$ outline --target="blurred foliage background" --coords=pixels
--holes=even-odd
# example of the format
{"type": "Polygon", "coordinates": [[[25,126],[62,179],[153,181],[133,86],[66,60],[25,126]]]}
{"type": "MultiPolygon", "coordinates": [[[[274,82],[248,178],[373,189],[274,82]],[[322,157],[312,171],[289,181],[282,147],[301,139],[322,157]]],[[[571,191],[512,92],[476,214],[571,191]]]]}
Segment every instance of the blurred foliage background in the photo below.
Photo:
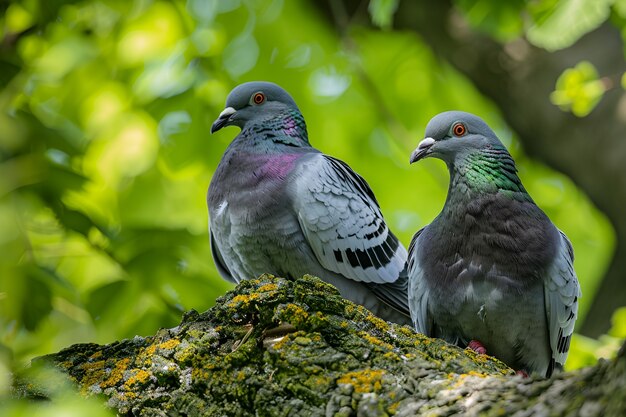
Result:
{"type": "MultiPolygon", "coordinates": [[[[391,226],[406,246],[414,232],[432,220],[441,209],[447,192],[448,174],[443,163],[429,160],[410,168],[407,157],[421,139],[428,119],[442,111],[459,108],[483,116],[515,156],[522,179],[534,199],[570,238],[576,251],[575,266],[583,289],[579,316],[582,321],[611,259],[616,242],[612,225],[567,177],[527,157],[496,106],[412,32],[392,30],[396,0],[363,1],[375,26],[348,23],[348,36],[339,36],[311,1],[298,0],[136,0],[25,0],[0,2],[0,318],[0,401],[7,396],[11,380],[7,373],[27,363],[32,358],[80,342],[106,343],[176,325],[185,309],[207,310],[230,286],[217,275],[210,253],[207,231],[206,188],[226,146],[237,133],[234,127],[209,136],[209,126],[223,108],[227,93],[239,82],[270,79],[290,91],[306,118],[312,145],[347,162],[370,183],[391,226]]],[[[525,36],[536,46],[549,50],[565,47],[610,18],[626,10],[626,1],[536,1],[456,0],[455,6],[464,20],[501,42],[525,36]]],[[[584,62],[555,80],[554,91],[544,91],[561,110],[586,117],[606,91],[592,65],[584,62]]],[[[611,332],[598,340],[576,336],[567,366],[571,369],[593,363],[597,357],[610,355],[626,332],[626,309],[616,311],[611,332]]],[[[3,407],[9,415],[17,415],[30,407],[13,401],[3,407]]],[[[96,405],[84,403],[96,413],[103,413],[96,405]]],[[[60,390],[59,399],[72,394],[60,390]]]]}

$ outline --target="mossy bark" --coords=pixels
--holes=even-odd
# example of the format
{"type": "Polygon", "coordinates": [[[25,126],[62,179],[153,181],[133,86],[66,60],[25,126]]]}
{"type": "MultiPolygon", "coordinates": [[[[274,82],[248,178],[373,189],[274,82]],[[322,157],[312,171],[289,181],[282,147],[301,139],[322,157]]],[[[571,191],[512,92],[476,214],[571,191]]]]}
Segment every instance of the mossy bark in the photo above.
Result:
{"type": "Polygon", "coordinates": [[[494,358],[458,348],[416,333],[408,327],[388,323],[374,316],[365,309],[342,298],[335,288],[316,278],[307,276],[294,281],[266,275],[243,283],[219,299],[216,306],[202,314],[192,311],[186,314],[177,328],[161,330],[152,337],[138,337],[103,346],[94,344],[76,345],[40,359],[52,363],[70,376],[85,395],[101,394],[120,415],[145,416],[327,416],[502,415],[555,415],[626,416],[626,354],[622,351],[619,357],[576,372],[562,373],[548,380],[518,377],[505,365],[494,358]]]}

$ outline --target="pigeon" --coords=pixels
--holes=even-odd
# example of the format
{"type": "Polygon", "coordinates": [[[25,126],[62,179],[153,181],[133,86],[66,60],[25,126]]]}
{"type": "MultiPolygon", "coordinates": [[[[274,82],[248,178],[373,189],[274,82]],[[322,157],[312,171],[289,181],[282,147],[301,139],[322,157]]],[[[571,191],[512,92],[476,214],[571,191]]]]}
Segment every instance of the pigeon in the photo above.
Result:
{"type": "Polygon", "coordinates": [[[207,199],[210,220],[209,229],[212,253],[219,273],[224,279],[236,283],[267,273],[297,279],[306,274],[314,275],[335,286],[344,297],[365,307],[383,319],[401,324],[411,325],[408,303],[408,276],[406,272],[407,251],[387,226],[378,203],[369,185],[344,162],[324,154],[310,145],[305,121],[293,98],[278,85],[268,82],[248,82],[235,87],[227,97],[226,106],[211,127],[211,134],[231,124],[242,129],[227,148],[210,182],[207,199]]]}
{"type": "Polygon", "coordinates": [[[413,323],[417,331],[481,353],[488,352],[524,375],[533,374],[550,377],[555,369],[561,369],[566,359],[577,315],[578,302],[581,292],[573,266],[573,249],[568,239],[533,201],[521,183],[512,157],[489,126],[477,116],[459,111],[449,111],[435,116],[426,127],[425,137],[411,154],[410,164],[429,157],[440,158],[448,166],[450,177],[448,195],[441,213],[429,224],[415,234],[409,247],[408,271],[409,277],[409,304],[413,323]]]}

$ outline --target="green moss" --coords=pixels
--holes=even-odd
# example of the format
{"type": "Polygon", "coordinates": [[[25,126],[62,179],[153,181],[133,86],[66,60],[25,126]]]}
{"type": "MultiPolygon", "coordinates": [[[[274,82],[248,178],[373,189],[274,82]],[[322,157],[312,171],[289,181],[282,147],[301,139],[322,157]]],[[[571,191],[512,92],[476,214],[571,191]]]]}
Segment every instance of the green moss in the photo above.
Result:
{"type": "MultiPolygon", "coordinates": [[[[161,415],[170,409],[188,415],[320,415],[353,412],[358,408],[377,410],[375,415],[393,414],[409,394],[400,383],[411,375],[418,382],[427,368],[448,387],[464,383],[465,379],[512,372],[507,367],[492,358],[459,349],[444,342],[417,334],[410,329],[383,321],[364,308],[343,299],[335,288],[312,276],[291,280],[265,275],[243,282],[233,291],[222,296],[213,308],[202,314],[193,311],[186,314],[178,328],[160,331],[155,337],[131,339],[106,346],[80,345],[46,358],[74,377],[84,393],[103,392],[108,396],[110,405],[123,414],[135,410],[161,415]],[[282,323],[289,323],[295,331],[273,337],[271,343],[264,343],[268,331],[282,323]]],[[[428,395],[436,396],[440,389],[434,389],[428,395]]]]}

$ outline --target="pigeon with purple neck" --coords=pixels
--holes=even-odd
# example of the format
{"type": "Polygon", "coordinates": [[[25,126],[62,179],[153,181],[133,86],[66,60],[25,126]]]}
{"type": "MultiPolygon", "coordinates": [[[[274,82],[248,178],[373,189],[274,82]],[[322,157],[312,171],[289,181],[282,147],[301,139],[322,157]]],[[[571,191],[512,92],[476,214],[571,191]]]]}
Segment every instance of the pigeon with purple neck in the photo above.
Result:
{"type": "Polygon", "coordinates": [[[212,126],[211,133],[228,126],[236,126],[242,129],[226,150],[212,178],[207,197],[209,210],[211,247],[218,270],[223,278],[235,283],[267,273],[297,279],[306,274],[315,275],[337,287],[344,297],[367,308],[384,319],[403,324],[410,324],[407,293],[406,250],[387,226],[378,203],[368,184],[345,163],[322,153],[310,145],[304,118],[292,97],[278,85],[267,82],[250,82],[237,86],[228,96],[226,106],[212,126]]]}

